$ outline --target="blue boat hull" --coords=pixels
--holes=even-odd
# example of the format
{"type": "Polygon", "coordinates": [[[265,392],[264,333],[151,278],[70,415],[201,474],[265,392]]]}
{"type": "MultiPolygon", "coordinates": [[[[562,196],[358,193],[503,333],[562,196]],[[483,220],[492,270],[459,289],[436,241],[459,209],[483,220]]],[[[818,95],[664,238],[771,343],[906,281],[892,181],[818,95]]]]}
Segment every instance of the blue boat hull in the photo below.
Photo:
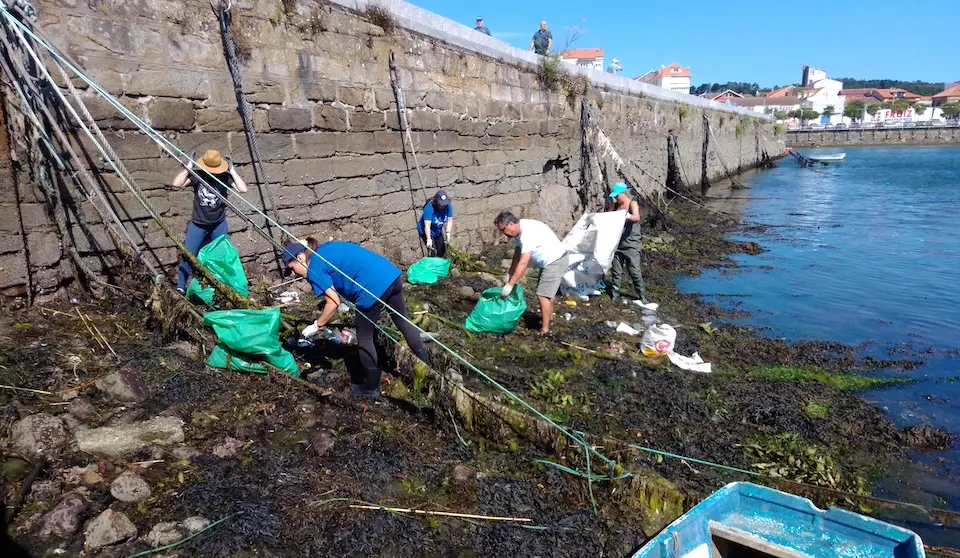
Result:
{"type": "Polygon", "coordinates": [[[921,539],[912,531],[855,513],[835,508],[820,511],[810,500],[751,483],[739,482],[725,486],[669,525],[635,554],[632,558],[715,558],[741,556],[768,556],[782,558],[921,558],[925,556],[921,539]]]}

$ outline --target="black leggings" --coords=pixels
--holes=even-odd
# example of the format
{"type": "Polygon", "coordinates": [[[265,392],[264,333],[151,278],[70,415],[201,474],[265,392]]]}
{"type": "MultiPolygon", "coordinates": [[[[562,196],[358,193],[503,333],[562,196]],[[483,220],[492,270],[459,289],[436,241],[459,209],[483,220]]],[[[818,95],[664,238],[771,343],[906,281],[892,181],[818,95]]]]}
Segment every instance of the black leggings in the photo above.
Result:
{"type": "MultiPolygon", "coordinates": [[[[425,345],[416,327],[403,318],[409,317],[402,291],[402,278],[397,278],[379,298],[387,304],[397,312],[388,311],[392,319],[403,335],[412,351],[426,364],[431,364],[425,345]]],[[[380,318],[382,305],[378,302],[368,309],[357,311],[363,316],[358,316],[357,323],[357,335],[359,347],[359,356],[361,364],[366,370],[379,369],[377,353],[374,341],[376,330],[375,324],[380,318]]]]}
{"type": "MultiPolygon", "coordinates": [[[[433,242],[433,254],[428,254],[428,256],[434,257],[445,258],[447,247],[445,234],[441,234],[440,236],[432,238],[433,242]]],[[[426,245],[426,234],[431,234],[428,232],[421,235],[421,241],[426,245]]]]}

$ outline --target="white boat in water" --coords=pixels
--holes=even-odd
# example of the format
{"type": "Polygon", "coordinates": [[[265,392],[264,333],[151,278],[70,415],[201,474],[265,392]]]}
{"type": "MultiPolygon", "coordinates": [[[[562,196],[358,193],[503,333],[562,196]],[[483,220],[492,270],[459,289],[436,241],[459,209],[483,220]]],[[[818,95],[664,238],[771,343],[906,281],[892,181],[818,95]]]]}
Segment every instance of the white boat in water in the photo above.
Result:
{"type": "Polygon", "coordinates": [[[838,153],[840,154],[820,155],[813,155],[807,156],[807,159],[816,162],[828,162],[839,162],[844,160],[846,153],[838,153]]]}

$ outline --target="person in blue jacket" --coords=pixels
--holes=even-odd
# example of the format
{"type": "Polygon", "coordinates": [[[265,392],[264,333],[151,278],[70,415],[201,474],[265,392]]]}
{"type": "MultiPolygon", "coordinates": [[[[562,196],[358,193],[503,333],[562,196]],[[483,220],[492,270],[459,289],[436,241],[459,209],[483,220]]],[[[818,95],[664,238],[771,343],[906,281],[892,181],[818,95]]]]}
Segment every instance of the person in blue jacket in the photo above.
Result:
{"type": "Polygon", "coordinates": [[[425,242],[428,250],[428,255],[443,258],[445,257],[447,246],[451,240],[453,221],[453,207],[446,192],[441,190],[437,192],[425,206],[417,224],[421,240],[425,242]]]}
{"type": "Polygon", "coordinates": [[[318,297],[325,297],[325,303],[319,317],[302,331],[302,337],[309,339],[315,337],[336,314],[343,298],[353,303],[358,313],[356,328],[362,370],[351,371],[352,392],[360,398],[378,400],[381,371],[374,342],[375,326],[380,317],[382,301],[413,352],[426,364],[431,365],[430,357],[416,327],[410,321],[402,290],[401,270],[383,256],[350,242],[333,241],[318,245],[315,240],[307,238],[306,245],[296,242],[285,245],[282,256],[285,266],[296,274],[306,278],[318,297]]]}

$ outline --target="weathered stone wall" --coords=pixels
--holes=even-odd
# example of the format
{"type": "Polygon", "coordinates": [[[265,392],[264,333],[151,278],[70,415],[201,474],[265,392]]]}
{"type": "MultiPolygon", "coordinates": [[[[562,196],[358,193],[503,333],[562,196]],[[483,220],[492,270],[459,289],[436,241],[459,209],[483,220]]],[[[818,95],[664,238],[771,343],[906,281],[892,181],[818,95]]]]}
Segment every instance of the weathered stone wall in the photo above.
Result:
{"type": "Polygon", "coordinates": [[[907,145],[931,145],[960,144],[960,127],[935,127],[876,129],[872,128],[864,129],[831,130],[811,131],[790,131],[786,133],[786,144],[792,147],[805,147],[854,146],[907,145]]]}
{"type": "MultiPolygon", "coordinates": [[[[96,2],[39,0],[37,26],[96,81],[188,154],[216,148],[232,158],[251,187],[250,202],[273,199],[271,210],[295,235],[354,240],[405,264],[420,256],[414,225],[425,196],[443,187],[455,201],[455,244],[472,250],[499,240],[491,219],[502,209],[549,222],[562,234],[584,207],[580,194],[581,104],[595,104],[600,124],[620,152],[640,167],[650,183],[636,185],[645,191],[659,191],[666,176],[667,131],[676,133],[685,177],[694,184],[700,179],[704,113],[714,129],[706,175],[712,178],[755,165],[764,150],[774,157],[784,150],[768,122],[689,96],[692,106],[676,102],[677,94],[603,74],[588,73],[594,84],[584,96],[543,89],[538,82],[535,58],[483,35],[460,40],[428,22],[438,17],[396,0],[386,2],[399,25],[388,33],[371,18],[330,2],[242,0],[233,1],[233,28],[242,57],[243,89],[250,104],[267,178],[258,194],[215,15],[206,0],[100,0],[96,2]],[[425,189],[404,152],[388,69],[390,52],[395,54],[425,189]]],[[[42,199],[23,171],[16,180],[0,174],[4,234],[19,235],[20,222],[26,223],[27,250],[12,240],[0,244],[0,289],[11,295],[29,289],[42,297],[69,282],[72,272],[42,199]]],[[[90,90],[85,102],[151,203],[176,232],[185,230],[191,211],[193,193],[169,186],[181,167],[90,90]]],[[[83,139],[86,150],[108,188],[110,200],[130,230],[170,275],[178,258],[172,243],[83,139]]],[[[272,246],[244,221],[230,215],[231,236],[252,276],[274,260],[272,246]]],[[[88,203],[78,196],[78,215],[94,234],[73,230],[76,243],[97,269],[109,267],[113,261],[102,254],[114,248],[88,203]]],[[[18,119],[15,100],[7,98],[8,117],[18,119]]]]}

